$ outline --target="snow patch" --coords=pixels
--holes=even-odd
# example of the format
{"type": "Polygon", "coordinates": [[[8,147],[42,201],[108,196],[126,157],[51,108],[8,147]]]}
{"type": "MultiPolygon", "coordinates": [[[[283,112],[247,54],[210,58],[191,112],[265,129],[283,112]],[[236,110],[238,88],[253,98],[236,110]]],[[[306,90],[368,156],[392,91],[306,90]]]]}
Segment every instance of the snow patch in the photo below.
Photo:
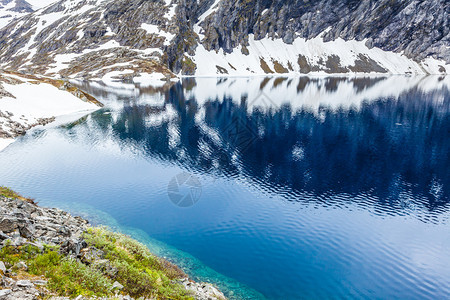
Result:
{"type": "MultiPolygon", "coordinates": [[[[195,56],[191,57],[197,66],[196,75],[201,76],[234,75],[267,75],[267,72],[276,72],[276,68],[281,66],[289,74],[301,74],[301,67],[298,62],[299,55],[303,55],[310,66],[320,66],[324,68],[328,59],[335,56],[339,57],[339,66],[346,68],[353,66],[362,56],[370,59],[390,74],[443,74],[440,70],[445,69],[448,74],[450,66],[444,62],[429,57],[420,64],[408,58],[401,53],[386,51],[376,48],[369,49],[365,44],[366,40],[360,41],[353,40],[347,41],[339,38],[334,41],[324,42],[320,35],[313,39],[296,38],[292,44],[286,44],[280,39],[265,38],[260,40],[255,40],[253,35],[249,35],[248,55],[243,54],[241,45],[234,49],[232,53],[226,53],[221,49],[217,51],[207,51],[201,44],[197,48],[195,56]],[[270,70],[264,69],[261,63],[262,59],[270,70]]],[[[326,71],[318,71],[310,73],[327,75],[326,71]]],[[[350,71],[347,73],[356,73],[350,71]]]]}
{"type": "Polygon", "coordinates": [[[14,139],[6,139],[0,138],[0,152],[12,143],[14,142],[14,139]]]}
{"type": "Polygon", "coordinates": [[[164,74],[158,73],[141,73],[139,77],[134,77],[133,79],[134,83],[139,84],[141,88],[142,87],[149,87],[147,86],[159,87],[163,86],[167,82],[163,81],[166,78],[164,74]]]}
{"type": "MultiPolygon", "coordinates": [[[[31,80],[24,80],[24,78],[19,77],[24,83],[14,85],[3,83],[3,88],[16,98],[6,97],[2,98],[0,102],[0,111],[10,115],[10,120],[21,124],[25,126],[29,126],[38,123],[37,120],[41,118],[48,118],[71,114],[77,112],[90,112],[98,109],[99,107],[91,103],[85,102],[68,92],[59,89],[49,84],[44,83],[36,84],[29,82],[31,80]]],[[[0,149],[4,148],[12,142],[11,139],[0,139],[0,149]]],[[[6,118],[0,116],[0,121],[4,122],[1,126],[4,131],[9,131],[7,126],[8,122],[6,118]]],[[[9,77],[16,78],[18,76],[9,75],[9,77]]]]}
{"type": "Polygon", "coordinates": [[[142,23],[141,26],[141,28],[145,30],[148,34],[155,34],[161,36],[165,38],[164,45],[170,45],[170,41],[175,37],[175,35],[165,31],[159,29],[157,25],[142,23]]]}

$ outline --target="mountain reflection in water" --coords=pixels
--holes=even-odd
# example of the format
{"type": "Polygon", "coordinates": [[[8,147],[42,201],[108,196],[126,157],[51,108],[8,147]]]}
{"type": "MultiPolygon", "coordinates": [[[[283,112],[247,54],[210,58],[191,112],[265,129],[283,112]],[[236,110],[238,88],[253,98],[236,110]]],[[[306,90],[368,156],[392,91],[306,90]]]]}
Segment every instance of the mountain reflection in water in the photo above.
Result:
{"type": "Polygon", "coordinates": [[[449,77],[413,77],[396,76],[367,78],[211,78],[189,78],[170,86],[141,88],[130,85],[119,93],[86,82],[83,87],[97,97],[105,99],[117,98],[115,104],[124,107],[105,115],[103,110],[92,116],[92,121],[84,126],[94,126],[99,130],[97,139],[110,134],[118,140],[132,141],[144,155],[180,164],[189,169],[235,178],[243,176],[264,190],[284,195],[287,201],[313,201],[322,206],[341,206],[340,197],[329,201],[332,194],[364,195],[352,198],[359,204],[378,213],[403,214],[405,209],[413,208],[420,218],[431,220],[445,210],[449,201],[450,131],[450,117],[449,77]]]}

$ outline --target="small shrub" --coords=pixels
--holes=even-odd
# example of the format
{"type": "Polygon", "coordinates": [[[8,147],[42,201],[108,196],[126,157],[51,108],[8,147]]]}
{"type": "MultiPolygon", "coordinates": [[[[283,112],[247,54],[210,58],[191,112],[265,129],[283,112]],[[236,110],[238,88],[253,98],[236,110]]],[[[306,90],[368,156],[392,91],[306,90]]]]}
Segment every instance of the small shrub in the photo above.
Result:
{"type": "Polygon", "coordinates": [[[90,228],[84,237],[88,243],[105,252],[105,258],[109,260],[118,271],[116,279],[125,287],[123,292],[135,297],[150,297],[159,296],[156,298],[185,299],[191,299],[191,295],[179,284],[173,281],[173,279],[187,277],[182,270],[170,263],[153,255],[146,246],[131,238],[125,235],[111,232],[103,228],[90,228]]]}

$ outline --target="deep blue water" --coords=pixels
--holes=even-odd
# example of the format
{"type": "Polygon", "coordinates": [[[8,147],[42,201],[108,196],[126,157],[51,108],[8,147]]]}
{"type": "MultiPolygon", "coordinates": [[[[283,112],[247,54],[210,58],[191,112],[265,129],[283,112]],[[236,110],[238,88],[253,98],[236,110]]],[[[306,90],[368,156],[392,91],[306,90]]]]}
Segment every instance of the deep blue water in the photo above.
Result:
{"type": "Polygon", "coordinates": [[[366,298],[448,299],[450,295],[450,79],[442,77],[399,77],[382,78],[192,78],[168,87],[137,87],[131,84],[106,87],[91,83],[82,83],[83,87],[105,103],[104,108],[67,125],[36,128],[0,153],[0,185],[7,185],[47,206],[58,206],[89,217],[95,223],[107,224],[129,233],[145,242],[156,252],[180,264],[193,278],[215,282],[232,298],[269,299],[366,298]]]}

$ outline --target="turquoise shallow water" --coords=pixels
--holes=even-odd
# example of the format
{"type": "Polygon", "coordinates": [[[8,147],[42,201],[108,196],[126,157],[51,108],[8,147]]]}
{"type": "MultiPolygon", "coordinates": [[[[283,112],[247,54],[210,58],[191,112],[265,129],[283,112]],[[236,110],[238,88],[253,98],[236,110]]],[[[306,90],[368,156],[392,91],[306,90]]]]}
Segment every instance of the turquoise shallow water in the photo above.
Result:
{"type": "Polygon", "coordinates": [[[38,200],[41,205],[61,207],[89,217],[94,223],[105,224],[126,232],[146,243],[153,251],[178,263],[194,278],[216,282],[231,298],[250,299],[353,298],[446,298],[450,293],[449,169],[450,165],[450,102],[447,78],[390,77],[386,78],[211,78],[187,79],[170,87],[139,87],[129,84],[107,87],[87,82],[83,86],[106,104],[104,108],[69,125],[37,128],[0,153],[0,182],[38,200]]]}

